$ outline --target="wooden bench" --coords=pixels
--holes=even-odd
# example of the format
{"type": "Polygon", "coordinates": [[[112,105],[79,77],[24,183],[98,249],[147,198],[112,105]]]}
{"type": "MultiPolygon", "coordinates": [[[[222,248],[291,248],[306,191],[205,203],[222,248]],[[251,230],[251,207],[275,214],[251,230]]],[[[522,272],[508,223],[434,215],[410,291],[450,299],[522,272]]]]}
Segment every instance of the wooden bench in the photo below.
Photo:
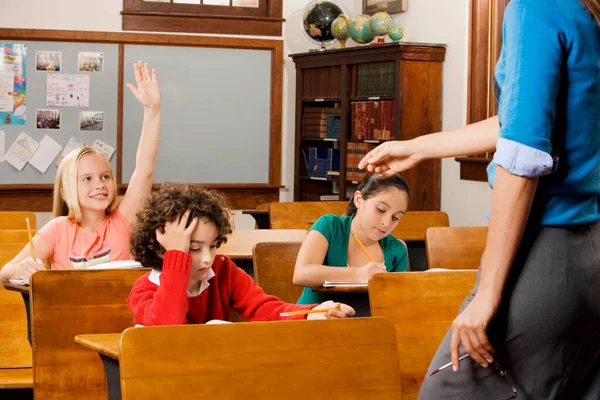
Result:
{"type": "Polygon", "coordinates": [[[107,399],[106,379],[101,361],[97,354],[76,344],[74,338],[77,334],[119,332],[133,325],[133,319],[127,304],[128,295],[136,279],[149,269],[121,269],[122,270],[62,271],[39,271],[32,276],[31,287],[32,338],[35,394],[36,400],[61,399],[107,399]]]}
{"type": "Polygon", "coordinates": [[[286,302],[295,303],[302,293],[304,287],[293,284],[293,276],[298,252],[301,246],[301,242],[271,242],[269,243],[259,243],[254,246],[253,251],[254,277],[255,283],[259,286],[268,294],[273,295],[286,302]]]}
{"type": "Polygon", "coordinates": [[[120,361],[121,391],[123,400],[170,399],[175,397],[181,400],[204,398],[233,399],[242,398],[267,400],[288,398],[325,399],[329,400],[346,399],[383,400],[400,398],[400,380],[394,328],[390,321],[378,318],[357,319],[314,321],[262,322],[224,325],[203,325],[133,328],[125,331],[120,342],[120,361]]]}
{"type": "Polygon", "coordinates": [[[0,211],[0,229],[5,230],[21,230],[26,229],[26,218],[29,218],[31,228],[36,230],[36,218],[35,213],[28,211],[0,211]]]}
{"type": "Polygon", "coordinates": [[[450,326],[457,315],[461,305],[476,282],[476,271],[431,271],[423,272],[376,274],[369,281],[369,298],[372,317],[383,317],[391,321],[395,326],[401,375],[402,391],[402,399],[416,400],[421,384],[431,361],[450,326]]]}
{"type": "Polygon", "coordinates": [[[476,227],[457,227],[431,228],[427,229],[426,238],[426,243],[427,257],[429,268],[460,269],[479,269],[481,258],[485,249],[487,233],[487,227],[481,226],[476,227]]]}

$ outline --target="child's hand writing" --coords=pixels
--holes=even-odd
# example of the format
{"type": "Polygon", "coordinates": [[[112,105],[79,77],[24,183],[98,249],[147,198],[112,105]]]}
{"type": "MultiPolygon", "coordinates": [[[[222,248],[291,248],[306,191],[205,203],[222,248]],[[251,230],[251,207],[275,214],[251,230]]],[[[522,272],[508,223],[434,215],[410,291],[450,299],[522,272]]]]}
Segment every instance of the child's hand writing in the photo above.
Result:
{"type": "Polygon", "coordinates": [[[140,103],[146,108],[159,108],[160,104],[160,93],[155,69],[152,69],[152,75],[150,75],[148,64],[139,60],[134,66],[134,72],[137,88],[128,82],[127,86],[135,96],[140,103]]]}
{"type": "Polygon", "coordinates": [[[27,257],[21,261],[18,265],[14,279],[29,279],[31,275],[40,270],[44,270],[44,266],[43,262],[39,259],[34,260],[32,257],[27,257]]]}
{"type": "Polygon", "coordinates": [[[379,273],[383,273],[387,272],[384,264],[376,262],[370,262],[362,266],[357,268],[357,282],[368,282],[369,278],[373,275],[379,273]]]}
{"type": "Polygon", "coordinates": [[[174,221],[166,222],[164,229],[157,229],[156,232],[157,241],[164,247],[166,251],[173,250],[178,250],[188,253],[190,246],[190,237],[197,224],[197,217],[192,220],[187,228],[186,227],[189,218],[190,212],[188,209],[180,218],[178,218],[174,221]]]}
{"type": "Polygon", "coordinates": [[[330,300],[322,303],[316,306],[311,310],[337,308],[339,309],[330,310],[325,313],[316,313],[307,315],[307,320],[329,319],[336,318],[343,318],[355,315],[355,310],[351,307],[345,304],[341,303],[334,302],[330,300]]]}

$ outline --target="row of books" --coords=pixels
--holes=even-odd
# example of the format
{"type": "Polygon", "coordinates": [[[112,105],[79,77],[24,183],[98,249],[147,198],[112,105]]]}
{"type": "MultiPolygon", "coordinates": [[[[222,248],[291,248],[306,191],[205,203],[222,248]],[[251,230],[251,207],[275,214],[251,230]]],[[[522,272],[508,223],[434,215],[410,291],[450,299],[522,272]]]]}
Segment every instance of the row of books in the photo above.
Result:
{"type": "Polygon", "coordinates": [[[359,64],[358,68],[357,91],[357,96],[394,96],[395,72],[395,61],[390,61],[388,62],[383,62],[359,64]]]}
{"type": "Polygon", "coordinates": [[[320,178],[326,178],[330,172],[339,172],[340,168],[340,149],[309,147],[303,153],[307,175],[311,177],[320,178]]]}
{"type": "Polygon", "coordinates": [[[326,107],[306,107],[304,109],[302,121],[302,136],[306,138],[340,138],[341,134],[341,123],[340,108],[326,107]]]}
{"type": "Polygon", "coordinates": [[[367,174],[366,170],[359,170],[358,165],[360,161],[367,153],[375,148],[378,144],[365,143],[361,143],[347,142],[346,161],[346,180],[353,181],[361,181],[367,174]]]}
{"type": "Polygon", "coordinates": [[[383,101],[360,101],[351,103],[351,112],[352,122],[351,135],[352,139],[356,139],[360,140],[364,139],[387,140],[392,139],[392,132],[394,128],[395,117],[394,116],[394,100],[385,100],[383,101]]]}

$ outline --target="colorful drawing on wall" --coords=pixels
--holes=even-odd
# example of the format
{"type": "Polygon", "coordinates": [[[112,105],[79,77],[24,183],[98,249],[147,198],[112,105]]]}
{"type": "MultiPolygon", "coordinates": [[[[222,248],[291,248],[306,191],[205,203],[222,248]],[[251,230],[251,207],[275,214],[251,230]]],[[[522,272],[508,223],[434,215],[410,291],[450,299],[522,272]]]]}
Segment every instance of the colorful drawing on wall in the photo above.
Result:
{"type": "Polygon", "coordinates": [[[0,43],[0,125],[10,125],[25,124],[26,120],[26,74],[27,44],[0,43]]]}

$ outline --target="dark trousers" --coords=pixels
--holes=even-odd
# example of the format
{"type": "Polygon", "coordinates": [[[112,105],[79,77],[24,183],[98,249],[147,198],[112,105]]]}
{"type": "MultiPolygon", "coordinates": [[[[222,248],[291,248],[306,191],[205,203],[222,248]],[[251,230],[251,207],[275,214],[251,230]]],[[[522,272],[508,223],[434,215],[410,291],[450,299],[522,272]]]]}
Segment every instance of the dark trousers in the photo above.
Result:
{"type": "MultiPolygon", "coordinates": [[[[536,400],[565,399],[600,400],[600,223],[568,227],[527,227],[506,285],[501,306],[488,327],[488,336],[496,350],[495,365],[484,368],[475,363],[468,357],[461,362],[459,372],[453,372],[451,367],[431,377],[429,373],[450,361],[450,329],[433,359],[419,395],[419,400],[460,399],[502,400],[511,398],[536,400]]],[[[474,289],[462,305],[461,312],[467,306],[477,291],[479,278],[474,289]]]]}

